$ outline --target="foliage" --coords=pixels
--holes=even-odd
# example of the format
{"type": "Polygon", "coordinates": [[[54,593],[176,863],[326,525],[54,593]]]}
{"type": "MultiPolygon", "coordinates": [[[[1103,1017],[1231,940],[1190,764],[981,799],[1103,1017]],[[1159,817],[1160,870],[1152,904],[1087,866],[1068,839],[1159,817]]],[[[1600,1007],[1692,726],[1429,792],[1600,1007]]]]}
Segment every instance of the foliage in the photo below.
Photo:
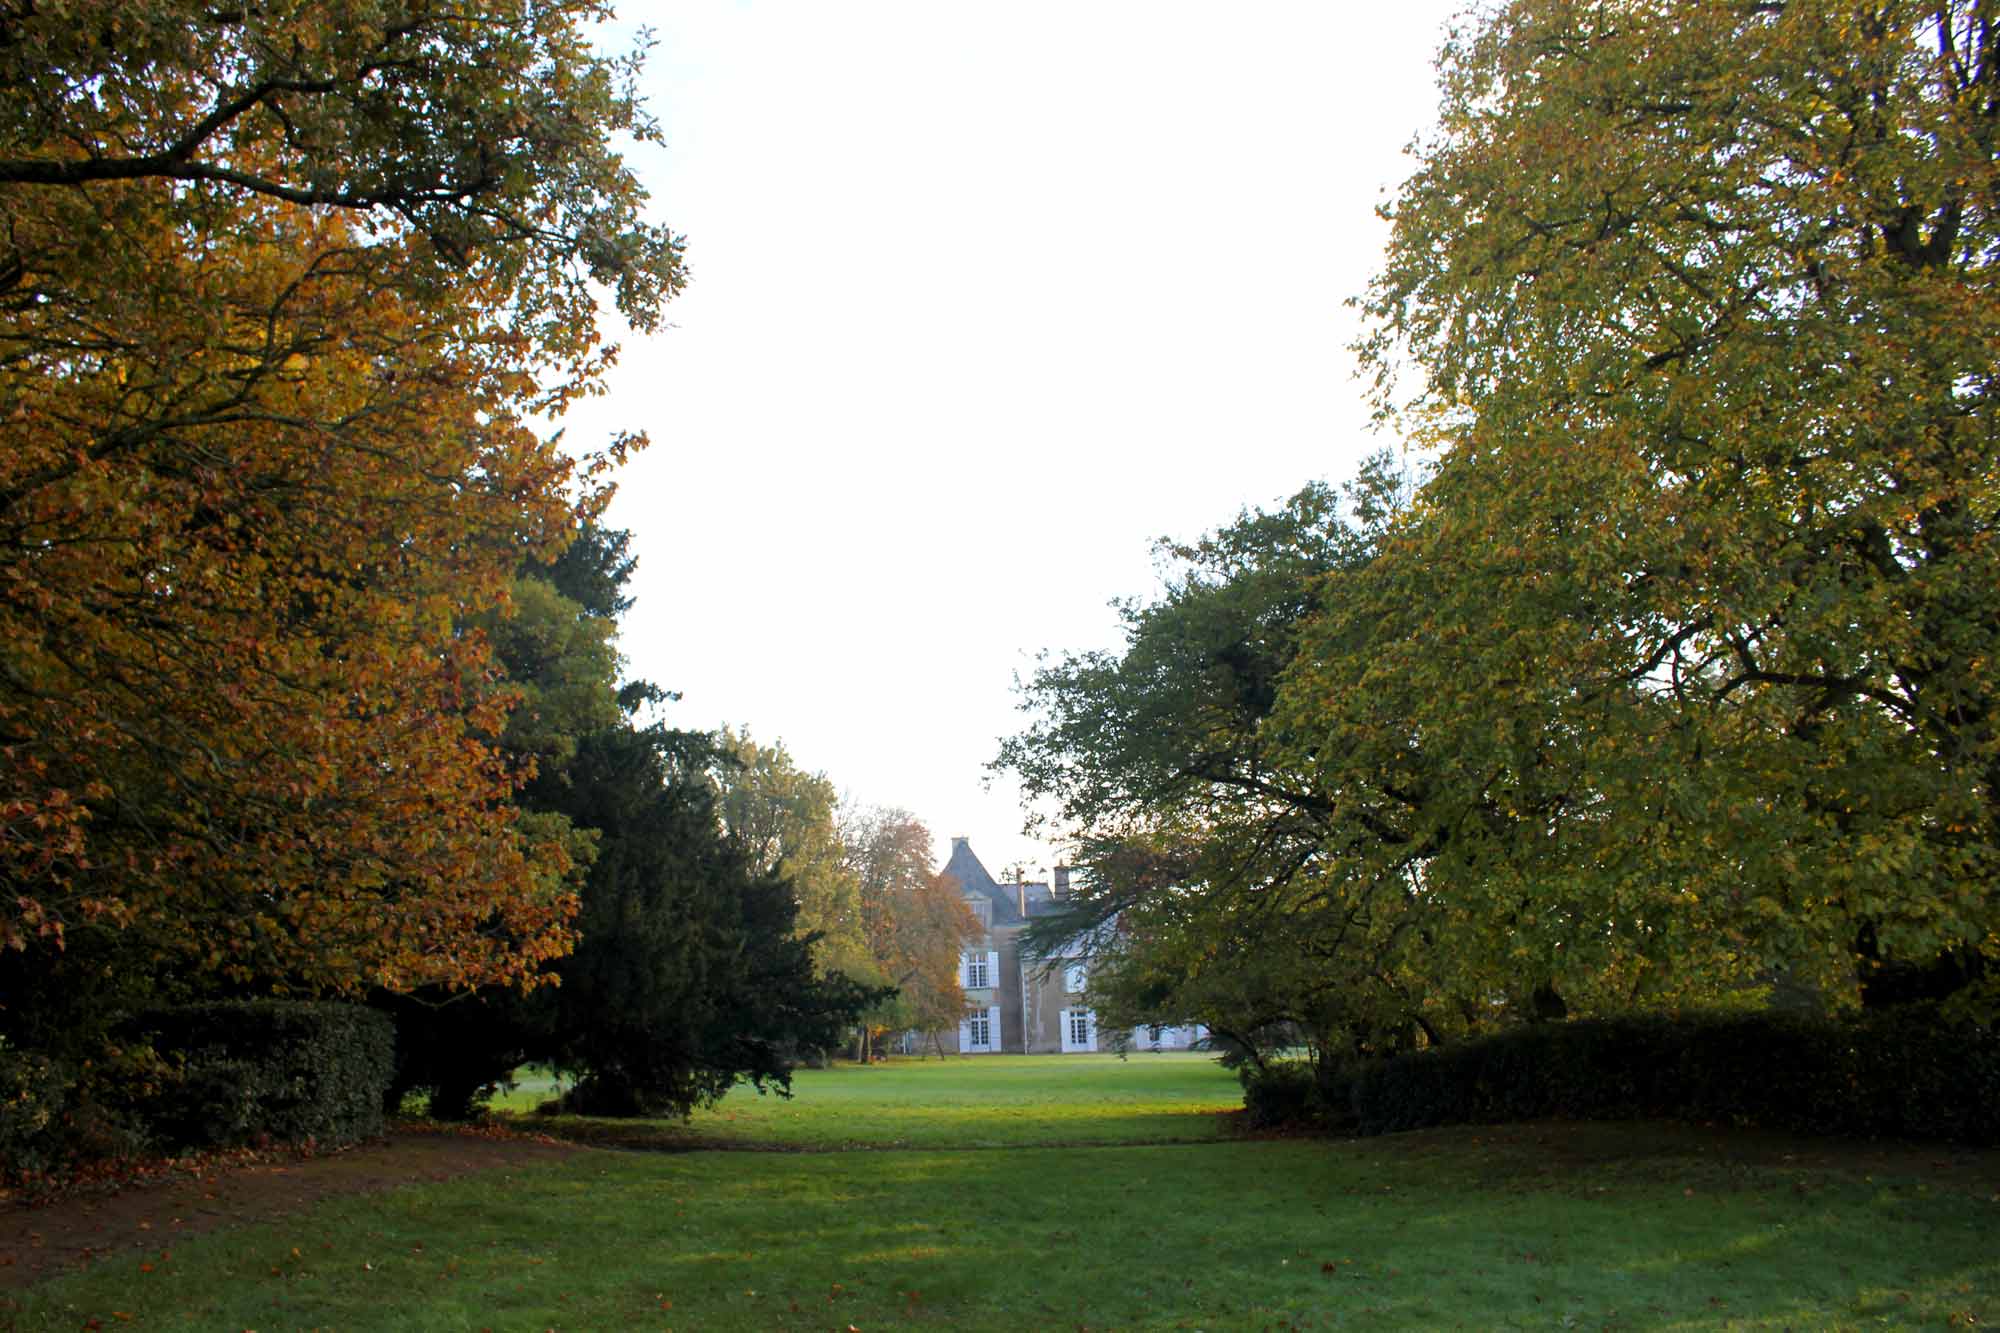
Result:
{"type": "MultiPolygon", "coordinates": [[[[552,562],[528,558],[517,572],[507,613],[481,615],[472,627],[485,635],[520,700],[495,742],[504,754],[541,775],[541,800],[525,792],[518,797],[523,825],[564,841],[575,864],[586,867],[595,855],[597,833],[574,825],[558,807],[569,785],[567,770],[585,736],[626,723],[617,687],[616,614],[630,603],[621,591],[634,563],[626,553],[628,535],[587,524],[552,562]]],[[[369,1002],[391,1016],[397,1029],[396,1072],[385,1103],[393,1113],[413,1090],[427,1092],[430,1115],[461,1121],[475,1115],[485,1096],[526,1059],[546,1005],[529,1005],[489,989],[475,996],[438,985],[402,992],[377,987],[369,1002]]]]}
{"type": "Polygon", "coordinates": [[[910,812],[890,807],[843,808],[839,828],[846,866],[858,884],[861,931],[881,978],[898,989],[895,1001],[868,1015],[872,1029],[901,1028],[936,1034],[956,1024],[966,1009],[959,968],[961,951],[981,936],[980,926],[954,880],[931,869],[934,859],[929,831],[910,812]]]}
{"type": "Polygon", "coordinates": [[[1311,485],[1277,511],[1249,513],[1196,543],[1163,545],[1171,570],[1164,595],[1151,605],[1127,604],[1124,651],[1067,656],[1039,670],[1022,692],[1030,727],[1004,744],[997,764],[1015,770],[1030,797],[1051,798],[1081,845],[1069,912],[1031,927],[1029,947],[1052,956],[1071,938],[1095,940],[1091,1003],[1110,1025],[1197,1022],[1251,1049],[1272,1029],[1301,1030],[1326,1050],[1385,1048],[1461,1030],[1473,1020],[1468,995],[1502,995],[1534,984],[1492,968],[1472,974],[1427,947],[1440,918],[1415,869],[1417,850],[1397,828],[1322,776],[1337,756],[1297,757],[1273,716],[1330,580],[1369,569],[1407,503],[1409,481],[1389,456],[1378,456],[1343,490],[1311,485]],[[1363,841],[1389,849],[1379,862],[1353,855],[1363,841]]]}
{"type": "Polygon", "coordinates": [[[633,568],[627,534],[586,525],[575,543],[552,561],[529,561],[518,576],[511,615],[489,628],[498,658],[524,695],[498,744],[536,762],[535,776],[518,795],[524,818],[566,838],[584,873],[575,951],[545,969],[560,984],[527,997],[489,991],[467,997],[431,987],[408,995],[378,992],[373,1001],[394,1016],[400,1040],[391,1105],[412,1091],[425,1091],[432,1116],[467,1119],[525,1061],[547,1061],[578,1077],[572,1104],[605,1113],[687,1113],[743,1079],[784,1087],[794,1049],[836,1044],[846,1023],[877,996],[840,975],[816,976],[790,880],[752,866],[721,820],[711,774],[730,762],[709,737],[635,723],[623,707],[665,696],[645,685],[617,687],[616,616],[631,605],[623,590],[633,568]]]}
{"type": "Polygon", "coordinates": [[[1238,1077],[1242,1087],[1246,1126],[1258,1130],[1285,1127],[1328,1128],[1350,1118],[1347,1107],[1323,1094],[1313,1063],[1300,1060],[1277,1060],[1259,1064],[1247,1063],[1238,1067],[1238,1077]]]}
{"type": "Polygon", "coordinates": [[[1982,5],[1513,0],[1468,23],[1443,51],[1441,124],[1391,206],[1392,245],[1365,305],[1378,405],[1430,462],[1407,504],[1371,463],[1349,521],[1321,487],[1193,546],[1157,604],[1128,608],[1125,651],[1061,659],[1024,691],[1034,721],[1000,756],[1081,835],[1092,874],[1074,928],[1119,915],[1119,946],[1094,985],[1109,1013],[1199,1017],[1222,1031],[1276,1019],[1303,1025],[1319,1050],[1383,1053],[1525,1018],[1750,1002],[1781,993],[1824,1008],[1957,991],[1960,1012],[1991,1011],[1990,959],[2000,955],[2000,717],[1991,667],[2000,644],[1994,402],[1996,170],[1989,93],[2000,61],[1982,5]]]}
{"type": "Polygon", "coordinates": [[[1352,1083],[1353,1111],[1365,1133],[1383,1133],[1444,1124],[1486,1124],[1555,1117],[1586,1119],[1680,1118],[1821,1135],[1942,1139],[1990,1146],[2000,1143],[2000,1040],[1989,1027],[1941,1020],[1935,1009],[1916,1006],[1837,1019],[1799,1014],[1637,1016],[1532,1026],[1360,1067],[1352,1083]]]}
{"type": "Polygon", "coordinates": [[[719,757],[703,736],[622,728],[594,734],[582,745],[559,801],[574,823],[600,831],[600,847],[586,886],[578,951],[557,966],[563,984],[546,998],[553,1039],[547,1053],[559,1068],[583,1075],[571,1105],[604,1114],[685,1113],[720,1096],[740,1079],[786,1088],[794,1049],[831,1046],[876,994],[838,975],[814,975],[810,937],[797,932],[798,905],[788,880],[753,870],[736,842],[724,836],[706,773],[719,757]]]}
{"type": "Polygon", "coordinates": [[[1390,210],[1394,239],[1367,304],[1381,402],[1438,461],[1414,515],[1363,580],[1335,584],[1278,711],[1297,758],[1333,756],[1341,786],[1381,792],[1393,765],[1364,749],[1375,699],[1440,759],[1405,822],[1437,848],[1426,881],[1479,925],[1467,943],[1536,960],[1577,988],[1607,969],[1642,999],[1690,974],[1743,980],[1778,968],[1844,1003],[1878,966],[1993,948],[2000,744],[1992,663],[2000,638],[1995,441],[1995,143],[1989,111],[1997,52],[1984,4],[1601,4],[1518,0],[1446,46],[1441,127],[1390,210]]]}
{"type": "Polygon", "coordinates": [[[101,1076],[85,1085],[72,1067],[39,1052],[0,1043],[0,1188],[36,1187],[69,1174],[78,1164],[96,1159],[135,1155],[145,1147],[145,1137],[124,1107],[106,1105],[100,1094],[112,1081],[101,1076]]]}
{"type": "Polygon", "coordinates": [[[134,1033],[159,1053],[171,1072],[136,1109],[155,1144],[172,1149],[241,1145],[270,1140],[335,1146],[381,1134],[383,1093],[391,1077],[395,1033],[386,1017],[360,1004],[265,1001],[203,1003],[147,1013],[134,1020],[134,1033]]]}
{"type": "Polygon", "coordinates": [[[839,824],[838,793],[825,775],[802,770],[782,742],[758,744],[747,731],[722,730],[716,738],[718,760],[712,768],[720,817],[729,838],[755,873],[782,877],[792,882],[799,901],[799,930],[818,936],[813,945],[814,964],[823,972],[839,972],[861,981],[879,980],[862,931],[859,883],[849,866],[839,824]]]}
{"type": "MultiPolygon", "coordinates": [[[[493,678],[487,639],[462,627],[504,609],[521,551],[554,552],[603,495],[598,473],[636,440],[619,440],[583,472],[526,421],[593,389],[613,354],[595,332],[599,289],[642,329],[682,281],[677,239],[639,217],[644,194],[608,144],[617,134],[654,135],[629,92],[635,63],[594,54],[585,26],[602,8],[588,0],[433,9],[367,0],[304,0],[203,10],[89,0],[0,13],[0,431],[0,843],[8,1032],[34,1025],[35,1000],[86,978],[335,991],[528,983],[571,942],[573,848],[559,827],[525,820],[510,798],[520,775],[495,745],[515,696],[493,678]]],[[[111,986],[94,1012],[79,1003],[65,1040],[84,1050],[119,1008],[111,986]]]]}

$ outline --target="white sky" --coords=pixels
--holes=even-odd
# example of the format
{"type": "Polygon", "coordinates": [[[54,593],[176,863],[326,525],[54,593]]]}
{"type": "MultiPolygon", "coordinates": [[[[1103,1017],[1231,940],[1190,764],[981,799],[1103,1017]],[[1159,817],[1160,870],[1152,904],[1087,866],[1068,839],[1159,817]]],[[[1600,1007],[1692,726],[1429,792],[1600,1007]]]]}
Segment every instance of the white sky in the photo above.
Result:
{"type": "Polygon", "coordinates": [[[1343,302],[1366,286],[1386,235],[1373,207],[1410,165],[1400,150],[1433,119],[1432,54],[1457,1],[1270,3],[628,3],[622,17],[656,29],[646,95],[670,142],[633,155],[661,219],[688,237],[693,286],[670,307],[671,330],[628,342],[608,395],[570,414],[571,439],[587,445],[615,427],[647,428],[654,444],[625,471],[609,523],[632,529],[640,562],[622,638],[631,673],[685,694],[665,717],[679,727],[747,726],[864,803],[906,806],[930,825],[941,858],[964,833],[991,871],[1050,865],[1057,853],[1023,836],[1020,796],[1004,778],[984,789],[999,738],[1020,727],[1012,685],[1041,652],[1117,646],[1112,599],[1153,592],[1152,539],[1195,536],[1318,478],[1343,478],[1375,446],[1347,345],[1357,327],[1343,302]]]}

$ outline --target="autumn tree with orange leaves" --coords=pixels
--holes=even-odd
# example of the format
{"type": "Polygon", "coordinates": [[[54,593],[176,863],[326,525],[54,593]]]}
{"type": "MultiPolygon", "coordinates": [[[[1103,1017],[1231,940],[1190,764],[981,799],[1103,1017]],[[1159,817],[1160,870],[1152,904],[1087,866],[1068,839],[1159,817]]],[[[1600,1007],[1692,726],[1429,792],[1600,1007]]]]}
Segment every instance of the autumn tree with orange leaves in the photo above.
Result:
{"type": "Polygon", "coordinates": [[[877,1014],[862,1035],[864,1056],[873,1040],[893,1027],[912,1028],[932,1036],[957,1024],[966,1009],[959,968],[961,952],[982,934],[978,920],[964,900],[957,879],[932,870],[933,856],[930,831],[907,810],[879,807],[850,807],[842,812],[841,836],[847,868],[859,884],[860,926],[883,980],[899,989],[893,1006],[877,1014]]]}
{"type": "Polygon", "coordinates": [[[643,330],[682,281],[679,240],[641,217],[644,193],[606,140],[656,135],[629,91],[637,60],[596,55],[585,31],[604,5],[306,0],[224,9],[88,0],[55,10],[0,2],[0,459],[0,1034],[45,1046],[84,994],[158,983],[341,993],[372,985],[523,983],[570,945],[578,842],[560,822],[523,816],[511,797],[525,774],[497,746],[512,698],[474,624],[504,605],[524,555],[556,553],[607,494],[602,473],[639,440],[625,437],[580,467],[528,424],[595,388],[614,353],[595,333],[600,293],[643,330]]]}

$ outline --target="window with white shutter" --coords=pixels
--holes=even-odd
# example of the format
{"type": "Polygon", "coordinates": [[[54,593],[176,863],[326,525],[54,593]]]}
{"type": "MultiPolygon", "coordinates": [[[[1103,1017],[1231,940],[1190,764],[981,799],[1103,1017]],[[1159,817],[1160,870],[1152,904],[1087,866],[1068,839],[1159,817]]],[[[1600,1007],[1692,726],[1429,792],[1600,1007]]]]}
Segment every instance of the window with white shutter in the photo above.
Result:
{"type": "Polygon", "coordinates": [[[999,1028],[999,1011],[997,1007],[991,1007],[969,1014],[961,1023],[961,1053],[991,1053],[997,1049],[997,1036],[999,1028]]]}

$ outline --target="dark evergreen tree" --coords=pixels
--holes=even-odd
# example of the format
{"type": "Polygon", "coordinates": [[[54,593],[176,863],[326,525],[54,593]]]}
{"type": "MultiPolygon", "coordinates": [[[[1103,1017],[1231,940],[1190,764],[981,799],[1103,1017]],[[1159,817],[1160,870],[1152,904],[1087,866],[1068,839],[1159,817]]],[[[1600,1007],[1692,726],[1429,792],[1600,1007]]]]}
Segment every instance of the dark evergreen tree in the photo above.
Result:
{"type": "Polygon", "coordinates": [[[792,1050],[830,1045],[879,994],[839,978],[814,978],[810,935],[796,935],[798,903],[787,880],[757,873],[723,831],[706,771],[720,759],[707,735],[634,725],[631,711],[667,696],[642,682],[617,688],[605,637],[589,632],[631,605],[623,590],[634,566],[625,533],[586,529],[558,562],[524,571],[517,616],[540,621],[496,626],[495,647],[537,712],[509,730],[509,740],[538,764],[519,800],[532,816],[567,823],[591,864],[582,892],[578,948],[546,969],[556,983],[533,991],[379,998],[398,1021],[398,1071],[391,1099],[426,1091],[434,1116],[463,1119],[521,1063],[540,1060],[578,1077],[572,1107],[601,1114],[681,1114],[728,1091],[739,1079],[786,1088],[792,1050]],[[599,677],[594,690],[581,685],[593,668],[599,677]]]}
{"type": "Polygon", "coordinates": [[[798,903],[785,880],[753,873],[740,851],[721,836],[712,791],[700,773],[715,758],[707,737],[689,733],[624,727],[589,736],[561,780],[537,783],[533,794],[603,837],[584,897],[580,948],[556,967],[562,985],[548,993],[548,1059],[582,1079],[570,1098],[571,1108],[601,1114],[681,1113],[720,1096],[740,1079],[788,1086],[790,1055],[797,1048],[831,1045],[876,995],[842,979],[813,977],[810,937],[795,934],[798,903]]]}

